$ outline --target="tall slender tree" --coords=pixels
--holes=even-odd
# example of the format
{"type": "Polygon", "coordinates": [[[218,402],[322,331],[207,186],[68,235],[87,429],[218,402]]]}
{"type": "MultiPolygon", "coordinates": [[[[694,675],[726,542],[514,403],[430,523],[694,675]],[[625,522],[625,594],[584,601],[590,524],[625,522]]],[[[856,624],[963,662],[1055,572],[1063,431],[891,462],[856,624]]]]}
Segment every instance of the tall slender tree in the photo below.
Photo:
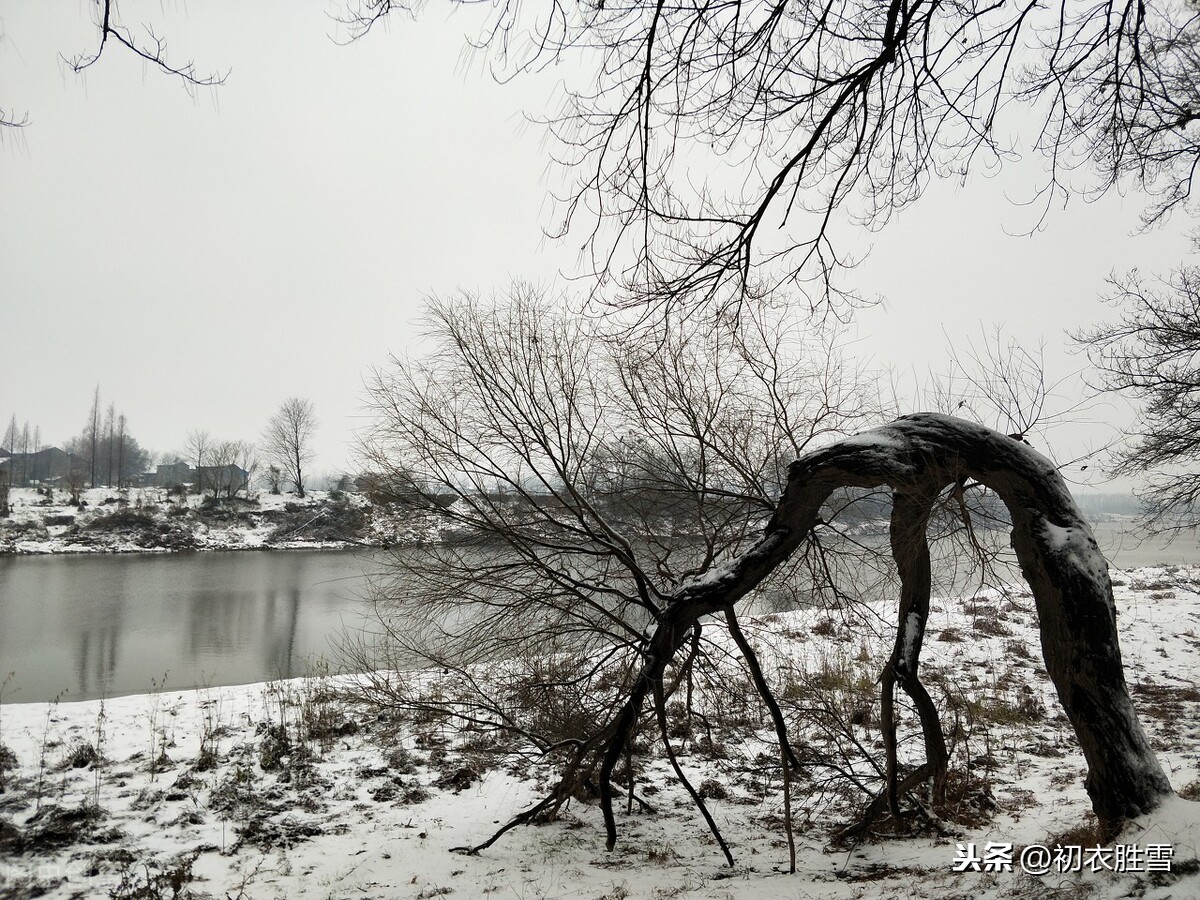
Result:
{"type": "Polygon", "coordinates": [[[106,484],[111,486],[114,482],[114,470],[115,422],[115,403],[110,401],[105,415],[104,432],[106,436],[104,442],[104,449],[106,480],[106,484]]]}
{"type": "Polygon", "coordinates": [[[18,428],[16,414],[14,413],[11,417],[8,425],[4,433],[3,441],[0,445],[11,453],[16,451],[18,428]]]}
{"type": "Polygon", "coordinates": [[[311,400],[294,397],[284,401],[279,410],[269,421],[263,433],[263,449],[294,485],[298,496],[304,499],[306,469],[313,456],[311,443],[316,431],[317,421],[311,400]]]}
{"type": "Polygon", "coordinates": [[[98,445],[101,423],[100,396],[100,388],[98,383],[94,390],[93,400],[85,430],[85,442],[89,458],[90,485],[95,486],[97,477],[98,445]]]}
{"type": "Polygon", "coordinates": [[[122,413],[118,416],[117,427],[116,463],[117,481],[116,483],[118,488],[123,487],[125,479],[125,468],[126,422],[126,416],[122,413]]]}
{"type": "MultiPolygon", "coordinates": [[[[32,451],[35,456],[41,451],[41,438],[40,425],[35,425],[33,436],[33,447],[32,451]]],[[[39,467],[35,463],[33,477],[41,480],[48,474],[45,470],[45,466],[39,467]]]]}
{"type": "Polygon", "coordinates": [[[21,473],[20,480],[22,484],[27,484],[30,477],[30,457],[31,437],[30,426],[27,419],[23,425],[20,437],[21,457],[21,473]]]}
{"type": "Polygon", "coordinates": [[[202,481],[202,470],[213,448],[213,439],[207,430],[196,429],[188,433],[186,452],[190,460],[194,460],[196,471],[196,480],[195,491],[200,494],[204,489],[202,481]]]}

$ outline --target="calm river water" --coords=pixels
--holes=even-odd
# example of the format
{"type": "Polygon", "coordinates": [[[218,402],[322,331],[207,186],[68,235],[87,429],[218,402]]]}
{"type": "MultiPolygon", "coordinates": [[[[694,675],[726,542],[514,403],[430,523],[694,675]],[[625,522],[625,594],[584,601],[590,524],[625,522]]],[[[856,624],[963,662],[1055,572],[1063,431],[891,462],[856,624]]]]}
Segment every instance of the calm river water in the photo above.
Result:
{"type": "MultiPolygon", "coordinates": [[[[59,695],[66,701],[150,691],[158,683],[172,689],[252,682],[306,673],[319,657],[333,657],[330,639],[362,622],[368,577],[380,560],[368,554],[338,551],[289,551],[134,555],[0,556],[0,682],[11,670],[14,674],[0,699],[4,702],[45,701],[59,695]]],[[[1200,546],[1193,535],[1168,544],[1160,540],[1138,543],[1117,525],[1105,522],[1095,529],[1099,543],[1114,565],[1125,568],[1158,563],[1200,563],[1200,546]]]]}
{"type": "Polygon", "coordinates": [[[4,702],[44,701],[61,694],[63,701],[146,692],[157,682],[176,689],[251,682],[305,673],[317,658],[330,655],[330,638],[359,622],[372,558],[359,552],[307,551],[100,555],[0,556],[0,680],[14,672],[2,698],[4,702]]]}

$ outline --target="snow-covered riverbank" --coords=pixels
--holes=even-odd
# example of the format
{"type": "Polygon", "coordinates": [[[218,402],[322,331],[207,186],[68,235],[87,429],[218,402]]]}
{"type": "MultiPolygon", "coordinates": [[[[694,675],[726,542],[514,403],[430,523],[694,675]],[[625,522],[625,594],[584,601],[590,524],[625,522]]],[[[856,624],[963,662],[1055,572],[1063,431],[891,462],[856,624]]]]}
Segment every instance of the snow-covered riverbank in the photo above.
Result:
{"type": "MultiPolygon", "coordinates": [[[[970,823],[832,849],[829,833],[847,814],[837,803],[797,810],[798,874],[787,875],[777,784],[764,783],[755,756],[762,744],[729,745],[721,764],[704,763],[680,740],[681,759],[698,784],[709,784],[709,802],[738,860],[730,870],[663,760],[655,759],[641,778],[656,811],[621,816],[618,848],[606,853],[598,808],[577,801],[553,824],[515,830],[475,857],[449,851],[485,839],[544,789],[548,769],[522,755],[488,759],[478,733],[455,733],[425,721],[378,716],[339,697],[347,678],[326,677],[69,704],[0,705],[0,743],[11,749],[0,799],[0,897],[432,898],[436,896],[550,898],[797,898],[1126,897],[1200,897],[1200,804],[1181,799],[1128,826],[1118,839],[1124,872],[1113,871],[1118,851],[1093,853],[1083,871],[1033,877],[1019,872],[954,872],[971,843],[981,855],[988,844],[1048,845],[1090,845],[1083,761],[1038,660],[1036,624],[1029,599],[1017,591],[991,598],[936,602],[925,663],[931,677],[949,677],[978,708],[976,770],[985,800],[970,823]],[[1170,846],[1172,872],[1149,870],[1146,849],[1160,865],[1170,846]]],[[[1114,573],[1127,674],[1143,722],[1175,788],[1194,799],[1200,789],[1200,569],[1168,567],[1114,573]]],[[[827,667],[831,658],[857,659],[821,610],[766,616],[746,626],[800,660],[827,667]]],[[[867,719],[855,733],[869,747],[879,734],[867,719]]]]}
{"type": "Polygon", "coordinates": [[[198,496],[176,497],[161,488],[95,489],[82,492],[82,505],[76,508],[62,490],[43,495],[30,487],[11,490],[11,516],[0,520],[0,554],[172,552],[183,550],[235,550],[343,548],[376,542],[372,512],[361,494],[312,491],[302,500],[290,495],[257,494],[253,499],[234,498],[217,502],[198,496]]]}

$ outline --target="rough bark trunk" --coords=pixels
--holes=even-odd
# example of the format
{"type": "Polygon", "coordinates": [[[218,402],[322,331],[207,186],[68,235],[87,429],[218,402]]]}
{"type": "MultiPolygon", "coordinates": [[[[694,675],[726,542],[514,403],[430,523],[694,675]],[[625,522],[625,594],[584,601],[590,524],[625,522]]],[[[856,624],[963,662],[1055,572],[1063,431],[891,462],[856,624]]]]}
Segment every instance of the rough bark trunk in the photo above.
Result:
{"type": "Polygon", "coordinates": [[[897,635],[892,655],[881,679],[881,716],[886,756],[887,805],[893,815],[899,815],[899,798],[894,710],[894,687],[897,682],[913,701],[921,722],[926,758],[925,766],[932,781],[934,803],[940,803],[943,798],[948,762],[948,753],[936,706],[918,676],[919,659],[929,613],[932,582],[930,554],[926,531],[933,504],[939,491],[930,484],[923,490],[897,490],[894,494],[890,533],[891,546],[901,579],[901,597],[899,606],[897,635]]]}
{"type": "MultiPolygon", "coordinates": [[[[1116,614],[1107,564],[1054,464],[1023,442],[978,425],[947,416],[927,413],[904,417],[891,424],[843,440],[808,455],[791,465],[788,485],[762,539],[742,557],[682,590],[667,610],[651,641],[642,675],[649,680],[659,676],[692,621],[735,604],[784,560],[820,520],[820,507],[835,487],[890,487],[901,496],[916,489],[924,495],[972,478],[996,492],[1011,512],[1013,548],[1036,601],[1046,668],[1080,743],[1089,771],[1086,784],[1096,814],[1105,824],[1149,812],[1173,791],[1140,725],[1125,682],[1116,626],[1116,614]]],[[[919,597],[919,557],[910,573],[915,598],[919,597]]]]}

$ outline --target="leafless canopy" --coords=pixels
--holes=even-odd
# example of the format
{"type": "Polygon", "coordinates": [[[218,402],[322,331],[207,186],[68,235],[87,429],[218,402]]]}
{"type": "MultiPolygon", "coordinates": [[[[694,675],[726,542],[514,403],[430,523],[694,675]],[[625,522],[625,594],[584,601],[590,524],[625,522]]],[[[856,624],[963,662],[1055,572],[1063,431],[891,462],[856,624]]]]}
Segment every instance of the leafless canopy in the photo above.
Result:
{"type": "Polygon", "coordinates": [[[313,453],[311,443],[317,429],[317,421],[311,400],[292,397],[284,401],[279,410],[269,421],[262,435],[262,450],[282,471],[285,477],[292,482],[300,499],[305,497],[306,470],[313,453]]]}
{"type": "Polygon", "coordinates": [[[1200,475],[1194,469],[1200,454],[1200,267],[1181,267],[1168,278],[1152,283],[1137,274],[1112,282],[1111,302],[1121,311],[1117,320],[1074,335],[1097,369],[1100,389],[1121,392],[1142,403],[1139,421],[1132,440],[1116,451],[1114,473],[1129,476],[1152,476],[1142,495],[1151,526],[1162,531],[1200,525],[1200,475]]]}
{"type": "MultiPolygon", "coordinates": [[[[451,0],[487,9],[478,44],[490,50],[500,78],[547,67],[570,55],[582,61],[582,74],[568,84],[566,105],[548,121],[572,181],[553,232],[584,231],[597,295],[644,310],[702,298],[736,298],[756,284],[811,283],[813,305],[854,299],[833,291],[836,272],[850,262],[842,239],[852,222],[875,229],[920,195],[931,177],[960,175],[1029,148],[1044,152],[1050,162],[1040,192],[1044,204],[1071,191],[1102,192],[1123,181],[1151,192],[1146,218],[1156,220],[1188,201],[1200,153],[1200,8],[1186,0],[962,2],[939,0],[774,0],[667,4],[659,0],[586,0],[582,3],[451,0]]],[[[93,0],[98,37],[95,48],[66,60],[78,72],[95,64],[113,43],[192,87],[223,83],[225,74],[201,74],[193,65],[168,62],[166,42],[148,24],[141,39],[120,21],[115,0],[93,0]]],[[[349,0],[340,20],[354,38],[397,11],[414,12],[424,0],[349,0]]],[[[22,125],[25,119],[0,113],[4,125],[22,125]]]]}
{"type": "MultiPolygon", "coordinates": [[[[963,490],[985,486],[1003,501],[1010,517],[1013,546],[1037,604],[1045,663],[1088,762],[1092,805],[1105,826],[1154,808],[1171,789],[1136,718],[1124,680],[1108,568],[1053,463],[1021,439],[940,414],[924,414],[840,440],[867,410],[845,375],[797,364],[780,346],[780,332],[762,326],[752,344],[745,320],[722,334],[681,322],[653,348],[608,339],[595,320],[561,315],[520,288],[498,306],[468,297],[434,304],[431,316],[440,351],[425,361],[397,363],[378,373],[370,388],[377,424],[364,447],[377,491],[411,514],[410,530],[430,529],[424,548],[403,547],[377,595],[383,658],[358,658],[360,668],[410,669],[420,660],[467,686],[464,697],[426,699],[376,671],[374,677],[400,706],[476,728],[514,734],[561,762],[558,780],[542,799],[468,852],[481,850],[517,824],[552,816],[574,795],[598,796],[611,849],[617,837],[615,781],[623,780],[630,808],[635,801],[633,760],[651,733],[731,862],[719,829],[674,756],[669,702],[693,716],[693,680],[712,655],[735,652],[712,637],[727,634],[775,727],[786,794],[792,772],[806,765],[766,670],[738,620],[746,600],[776,584],[795,583],[809,564],[812,586],[833,584],[822,536],[837,515],[839,491],[891,489],[890,549],[902,583],[894,648],[880,679],[885,786],[862,820],[863,827],[917,785],[932,781],[935,800],[947,777],[949,752],[935,703],[920,681],[918,666],[932,594],[931,540],[947,523],[937,510],[947,498],[960,513],[969,545],[978,551],[963,490]],[[897,762],[895,687],[912,698],[925,744],[925,762],[905,775],[897,762]],[[573,695],[572,730],[555,732],[545,721],[573,695]],[[502,674],[532,666],[532,677],[505,682],[502,674]],[[524,691],[525,706],[513,705],[511,691],[524,691]]],[[[870,577],[864,554],[855,557],[858,577],[870,577]]]]}
{"type": "MultiPolygon", "coordinates": [[[[519,735],[544,753],[571,757],[560,800],[592,778],[598,760],[591,735],[618,709],[644,658],[646,634],[662,620],[680,588],[755,542],[774,509],[791,461],[810,447],[862,425],[878,416],[865,380],[842,362],[834,338],[809,329],[805,351],[798,328],[758,307],[729,329],[675,321],[648,343],[615,338],[604,321],[571,314],[533,288],[518,285],[496,301],[465,295],[431,302],[428,322],[439,349],[424,360],[395,360],[368,384],[375,421],[362,446],[373,495],[397,510],[397,530],[409,532],[376,590],[379,656],[355,660],[357,668],[393,670],[431,664],[472,686],[462,704],[442,704],[428,713],[519,735]],[[536,699],[518,711],[480,675],[480,662],[521,677],[532,666],[536,699]],[[592,724],[567,732],[546,722],[550,710],[571,706],[592,724]]],[[[819,581],[834,556],[815,534],[795,563],[819,581]]],[[[710,649],[697,626],[686,666],[700,666],[710,649]]],[[[674,693],[681,681],[658,697],[663,704],[674,693]]]]}
{"type": "MultiPolygon", "coordinates": [[[[564,202],[561,229],[588,229],[594,270],[640,307],[702,296],[734,296],[760,278],[815,282],[827,300],[832,277],[847,261],[836,235],[852,218],[873,229],[920,195],[931,176],[965,174],[972,166],[1036,146],[1050,158],[1041,201],[1079,189],[1101,192],[1125,179],[1154,193],[1147,215],[1156,220],[1187,200],[1200,154],[1200,54],[1197,6],[1177,0],[1040,3],[945,2],[941,0],[776,0],[666,4],[658,0],[590,0],[577,4],[494,1],[479,43],[490,50],[502,76],[549,66],[571,51],[590,68],[551,125],[575,183],[564,202]],[[1095,166],[1072,184],[1072,170],[1087,162],[1095,166]],[[1008,143],[1011,132],[1025,133],[1024,147],[1008,143]]],[[[423,5],[420,1],[361,0],[344,20],[359,37],[390,14],[423,5]]]]}
{"type": "MultiPolygon", "coordinates": [[[[368,384],[376,423],[365,436],[365,467],[378,504],[393,509],[399,549],[376,587],[378,642],[353,659],[376,701],[475,730],[504,733],[559,763],[559,781],[543,800],[502,828],[552,815],[573,795],[599,797],[611,845],[616,835],[614,779],[634,797],[634,757],[655,740],[730,858],[716,825],[674,757],[672,731],[705,718],[706,672],[730,657],[775,727],[786,800],[793,772],[830,763],[801,746],[795,716],[789,722],[762,637],[739,619],[750,596],[764,602],[777,593],[843,611],[900,567],[901,601],[893,655],[881,678],[887,763],[876,782],[885,785],[864,823],[923,782],[944,783],[950,756],[935,704],[917,678],[917,660],[934,581],[930,547],[947,536],[966,557],[985,558],[989,524],[1018,525],[1017,552],[1039,602],[1047,664],[1096,772],[1095,807],[1107,820],[1149,807],[1168,789],[1163,778],[1134,779],[1120,759],[1135,759],[1158,772],[1124,694],[1108,579],[1097,550],[1051,462],[1033,451],[1022,438],[930,413],[855,438],[844,435],[883,417],[866,380],[840,362],[835,346],[805,321],[809,346],[762,305],[749,304],[722,328],[696,318],[665,318],[653,341],[614,336],[608,322],[565,313],[534,290],[518,286],[497,302],[466,296],[432,302],[429,324],[438,349],[423,360],[395,360],[368,384]],[[904,776],[897,764],[893,693],[899,685],[917,706],[927,763],[904,776]],[[870,516],[891,516],[891,553],[846,525],[850,507],[865,497],[877,501],[870,516]],[[422,668],[443,672],[447,692],[431,697],[403,673],[422,668]],[[1084,627],[1058,604],[1063,590],[1105,623],[1084,627]],[[1088,654],[1104,662],[1094,683],[1074,672],[1088,654]],[[1123,736],[1119,751],[1107,752],[1099,733],[1123,736]],[[854,571],[849,593],[836,576],[843,566],[854,571]]],[[[1039,381],[1030,387],[1019,361],[991,382],[972,382],[972,396],[996,395],[998,415],[1007,427],[1036,426],[1045,392],[1039,381]]]]}
{"type": "MultiPolygon", "coordinates": [[[[533,288],[516,285],[502,301],[463,296],[433,302],[428,317],[441,351],[424,361],[394,361],[367,384],[376,420],[364,443],[364,465],[378,493],[448,529],[457,541],[432,545],[425,557],[405,552],[397,564],[421,567],[419,583],[451,604],[493,609],[485,630],[527,639],[533,628],[548,641],[612,641],[617,646],[636,646],[647,617],[654,617],[677,586],[756,537],[782,489],[788,464],[811,443],[870,421],[873,411],[860,376],[844,364],[829,338],[813,354],[795,358],[786,348],[796,333],[763,320],[732,335],[678,323],[651,346],[613,339],[596,320],[565,314],[533,288]],[[482,540],[495,567],[482,566],[469,547],[482,540]],[[527,615],[540,619],[517,628],[502,619],[527,615]],[[549,609],[564,617],[558,624],[544,616],[549,609]]],[[[474,655],[492,652],[473,623],[461,639],[474,655]]],[[[417,606],[430,611],[437,605],[424,598],[417,606]]]]}

